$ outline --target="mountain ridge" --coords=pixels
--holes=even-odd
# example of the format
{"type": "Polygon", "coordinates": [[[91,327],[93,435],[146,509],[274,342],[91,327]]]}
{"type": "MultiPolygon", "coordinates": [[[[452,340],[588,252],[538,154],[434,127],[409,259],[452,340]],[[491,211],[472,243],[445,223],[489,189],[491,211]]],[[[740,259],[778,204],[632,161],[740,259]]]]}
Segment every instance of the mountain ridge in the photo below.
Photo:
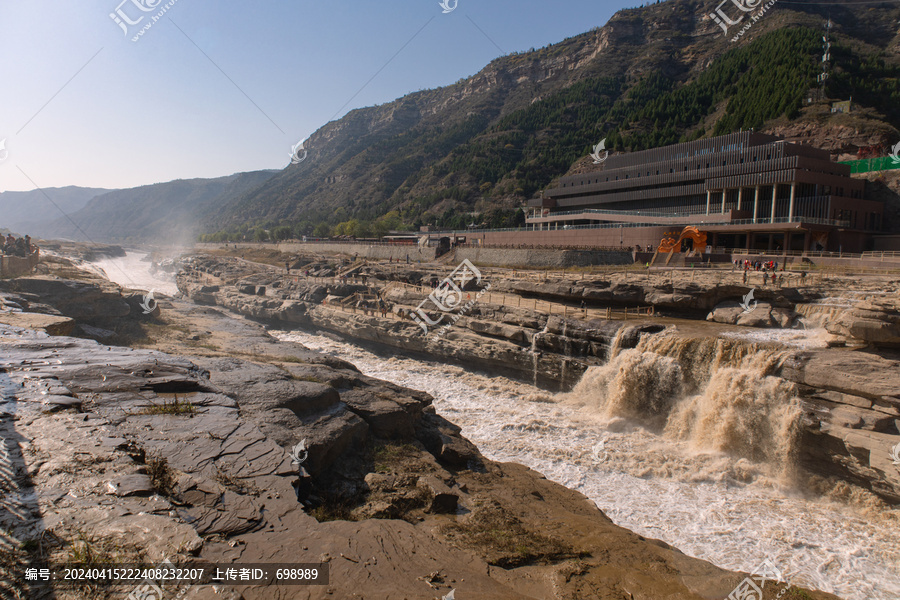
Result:
{"type": "Polygon", "coordinates": [[[27,191],[12,191],[0,192],[0,227],[12,230],[23,235],[27,233],[37,233],[45,222],[58,218],[65,218],[60,215],[70,214],[82,208],[94,197],[115,190],[103,188],[91,188],[75,186],[66,186],[61,188],[50,188],[27,191]],[[47,216],[42,219],[35,219],[36,214],[47,216]]]}
{"type": "Polygon", "coordinates": [[[204,219],[204,212],[220,209],[242,194],[261,185],[273,175],[275,171],[255,171],[214,178],[182,179],[110,192],[94,197],[83,207],[64,218],[59,218],[38,228],[39,234],[45,237],[62,237],[71,239],[110,242],[126,242],[191,243],[196,237],[198,224],[204,219]]]}
{"type": "Polygon", "coordinates": [[[633,150],[752,127],[816,143],[847,157],[860,147],[883,143],[896,134],[900,118],[889,99],[899,99],[897,34],[886,25],[900,18],[897,8],[830,7],[841,64],[835,67],[835,91],[870,100],[855,115],[831,116],[828,101],[806,106],[803,96],[816,85],[821,28],[828,15],[815,5],[768,11],[735,45],[708,16],[714,7],[694,0],[671,0],[646,7],[619,11],[606,25],[536,51],[499,57],[473,76],[446,87],[413,93],[382,105],[357,109],[317,130],[308,140],[309,159],[280,172],[261,189],[253,190],[206,224],[208,232],[219,228],[219,239],[256,233],[278,225],[291,228],[295,235],[314,233],[316,224],[328,222],[334,234],[365,235],[373,230],[365,225],[389,213],[411,228],[427,223],[462,228],[475,212],[486,226],[511,226],[522,221],[513,209],[563,175],[589,166],[588,149],[606,135],[613,151],[633,150]],[[673,114],[668,126],[629,110],[665,97],[688,96],[709,71],[719,70],[719,81],[710,82],[693,96],[702,100],[704,93],[721,96],[701,102],[690,123],[680,124],[673,114]],[[529,112],[540,114],[562,97],[558,121],[523,130],[529,112]],[[764,105],[772,97],[779,103],[771,110],[741,105],[737,90],[764,105]],[[865,86],[894,77],[894,88],[867,93],[865,86]],[[783,89],[770,90],[764,71],[773,68],[783,89]],[[764,48],[769,64],[759,64],[750,46],[764,48]],[[881,67],[862,68],[870,58],[880,56],[881,67]],[[654,77],[671,86],[648,86],[654,77]],[[802,55],[793,58],[783,49],[802,50],[802,55]],[[819,136],[803,129],[812,122],[819,136]],[[831,140],[828,132],[840,130],[842,135],[831,140]]]}
{"type": "MultiPolygon", "coordinates": [[[[171,182],[100,195],[73,216],[86,233],[106,241],[187,240],[197,234],[209,241],[337,235],[370,236],[390,230],[431,225],[459,228],[472,224],[494,227],[520,226],[525,220],[520,206],[565,175],[596,168],[587,154],[603,138],[612,153],[632,151],[751,128],[830,150],[836,158],[851,159],[862,148],[885,146],[900,136],[900,36],[890,25],[900,21],[900,7],[776,4],[735,43],[710,17],[715,5],[697,0],[667,0],[647,6],[619,11],[604,25],[537,50],[500,56],[473,75],[448,86],[411,93],[384,104],[351,110],[343,118],[324,124],[305,141],[307,159],[282,170],[248,173],[231,187],[214,178],[205,192],[171,182]],[[821,69],[821,27],[829,17],[834,23],[833,65],[825,100],[807,101],[817,93],[816,79],[821,69]],[[854,98],[851,114],[832,114],[831,100],[854,98]]],[[[59,218],[50,232],[71,237],[73,227],[59,218]]],[[[898,206],[900,182],[888,182],[898,206]]]]}

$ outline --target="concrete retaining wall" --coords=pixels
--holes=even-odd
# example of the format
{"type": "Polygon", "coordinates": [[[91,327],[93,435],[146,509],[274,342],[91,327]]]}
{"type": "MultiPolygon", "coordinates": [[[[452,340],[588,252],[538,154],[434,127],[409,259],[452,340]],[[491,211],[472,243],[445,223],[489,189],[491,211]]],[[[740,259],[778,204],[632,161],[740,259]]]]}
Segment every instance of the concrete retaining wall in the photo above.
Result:
{"type": "Polygon", "coordinates": [[[376,245],[347,243],[343,244],[283,242],[275,245],[265,244],[286,253],[308,252],[330,254],[338,254],[361,258],[385,260],[391,259],[405,261],[408,255],[411,262],[425,262],[433,260],[435,255],[435,248],[421,248],[416,245],[376,245]]]}
{"type": "Polygon", "coordinates": [[[644,249],[647,245],[657,246],[666,233],[678,228],[671,226],[661,226],[583,229],[530,231],[503,231],[476,233],[468,236],[468,243],[473,244],[480,240],[482,244],[490,246],[504,245],[513,246],[524,244],[531,246],[544,246],[556,248],[571,247],[621,248],[628,251],[637,245],[644,249]]]}
{"type": "Polygon", "coordinates": [[[458,263],[466,258],[475,264],[505,267],[546,267],[557,268],[578,267],[596,265],[629,265],[633,263],[633,257],[631,252],[575,250],[511,249],[483,248],[475,248],[468,247],[457,249],[455,259],[458,263]]]}
{"type": "MultiPolygon", "coordinates": [[[[598,250],[576,250],[462,247],[456,250],[456,256],[449,262],[460,262],[466,258],[476,264],[503,267],[540,267],[561,268],[600,265],[627,265],[634,262],[632,251],[598,250]]],[[[344,255],[351,258],[355,257],[378,260],[392,259],[405,262],[408,254],[411,263],[433,261],[435,256],[435,248],[422,248],[410,245],[380,245],[343,243],[339,244],[284,242],[279,244],[263,243],[239,243],[237,247],[261,247],[274,249],[286,253],[310,252],[314,253],[344,255]]],[[[219,248],[224,244],[197,244],[196,248],[219,248]]]]}

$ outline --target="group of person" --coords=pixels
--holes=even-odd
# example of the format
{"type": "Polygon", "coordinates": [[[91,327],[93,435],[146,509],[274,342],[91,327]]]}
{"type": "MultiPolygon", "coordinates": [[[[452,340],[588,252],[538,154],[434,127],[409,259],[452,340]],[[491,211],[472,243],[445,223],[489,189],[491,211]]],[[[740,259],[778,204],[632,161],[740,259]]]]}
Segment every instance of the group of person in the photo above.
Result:
{"type": "MultiPolygon", "coordinates": [[[[769,261],[758,261],[742,260],[737,259],[733,261],[734,268],[742,268],[745,272],[750,270],[757,271],[770,271],[774,272],[778,270],[778,262],[773,260],[769,261]]],[[[784,269],[782,266],[782,272],[784,269]]]]}
{"type": "MultiPolygon", "coordinates": [[[[779,263],[773,260],[769,261],[760,261],[740,260],[736,259],[733,263],[733,268],[740,268],[743,272],[743,283],[747,284],[749,271],[762,272],[762,285],[767,286],[770,279],[773,286],[778,286],[783,280],[785,275],[783,274],[779,277],[777,272],[779,263]]],[[[783,265],[781,270],[784,271],[783,265]]]]}
{"type": "Polygon", "coordinates": [[[379,298],[378,300],[362,300],[357,303],[357,308],[361,309],[367,315],[375,312],[376,310],[381,313],[381,318],[386,318],[389,309],[387,303],[383,300],[379,298]]]}
{"type": "Polygon", "coordinates": [[[4,238],[0,235],[2,253],[10,256],[25,257],[29,256],[35,249],[28,234],[23,237],[16,238],[11,233],[4,238]]]}

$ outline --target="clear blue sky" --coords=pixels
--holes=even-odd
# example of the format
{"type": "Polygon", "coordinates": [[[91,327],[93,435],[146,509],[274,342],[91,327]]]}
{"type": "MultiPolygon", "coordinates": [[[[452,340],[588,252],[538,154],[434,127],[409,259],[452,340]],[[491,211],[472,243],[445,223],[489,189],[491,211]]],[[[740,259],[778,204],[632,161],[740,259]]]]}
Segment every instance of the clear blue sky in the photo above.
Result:
{"type": "Polygon", "coordinates": [[[6,139],[6,154],[0,149],[0,191],[69,186],[121,188],[185,178],[220,176],[243,171],[284,168],[289,162],[290,147],[329,121],[355,108],[387,102],[413,91],[446,85],[473,74],[501,54],[541,47],[605,24],[615,11],[640,3],[621,0],[575,0],[562,3],[533,0],[491,2],[460,0],[454,11],[444,15],[437,0],[327,0],[179,0],[134,43],[130,39],[172,0],[58,0],[42,1],[0,0],[0,140],[6,139]],[[126,34],[109,15],[117,10],[132,21],[145,17],[126,34]]]}

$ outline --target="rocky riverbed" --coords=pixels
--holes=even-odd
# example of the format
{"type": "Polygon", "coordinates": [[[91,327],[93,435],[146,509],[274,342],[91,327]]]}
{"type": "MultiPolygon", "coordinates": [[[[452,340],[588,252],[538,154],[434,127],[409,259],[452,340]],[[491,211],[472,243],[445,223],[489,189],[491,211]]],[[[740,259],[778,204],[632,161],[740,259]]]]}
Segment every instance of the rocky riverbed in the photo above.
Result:
{"type": "MultiPolygon", "coordinates": [[[[732,282],[743,274],[728,271],[700,274],[681,272],[654,274],[623,272],[559,280],[506,270],[484,275],[493,280],[490,290],[442,336],[425,335],[419,324],[395,314],[412,311],[428,295],[430,283],[447,275],[451,267],[389,264],[345,265],[316,256],[297,260],[289,277],[285,270],[232,257],[198,256],[178,275],[179,289],[195,303],[218,306],[281,327],[298,326],[329,331],[367,343],[565,389],[582,380],[589,370],[603,367],[620,351],[637,348],[644,338],[664,336],[667,340],[644,349],[671,358],[685,375],[666,403],[673,406],[680,397],[707,393],[719,369],[742,367],[748,355],[760,356],[752,377],[772,377],[785,384],[784,401],[796,406],[797,416],[790,426],[791,462],[801,466],[813,488],[821,488],[817,478],[851,483],[891,504],[900,503],[900,473],[892,463],[891,448],[900,442],[900,359],[894,347],[900,333],[900,310],[896,292],[897,280],[845,281],[790,277],[797,286],[757,291],[752,310],[740,311],[743,324],[718,323],[717,315],[740,303],[750,289],[732,282]],[[796,348],[777,343],[755,341],[754,333],[778,332],[807,315],[816,315],[817,304],[843,285],[852,286],[859,299],[829,317],[814,347],[796,348]],[[387,313],[358,306],[364,297],[383,300],[387,313]],[[650,302],[654,317],[641,308],[626,319],[622,309],[650,302]]],[[[636,406],[620,406],[621,415],[659,426],[675,413],[669,407],[655,413],[635,399],[636,406]]],[[[765,446],[785,443],[783,439],[770,439],[781,426],[765,426],[748,449],[755,455],[766,455],[765,446]]],[[[706,406],[697,419],[721,419],[722,406],[706,406]]],[[[636,372],[622,375],[639,383],[647,378],[636,372]]],[[[628,383],[644,396],[656,391],[628,383]]],[[[735,451],[735,444],[723,443],[719,450],[735,451]]],[[[701,435],[697,425],[684,435],[701,435]]]]}
{"type": "MultiPolygon", "coordinates": [[[[207,305],[164,298],[150,315],[134,307],[134,294],[116,296],[107,284],[42,276],[2,282],[2,324],[0,328],[0,426],[2,430],[2,589],[9,598],[124,598],[130,590],[88,587],[52,590],[21,577],[24,567],[80,561],[97,563],[200,559],[223,563],[328,563],[330,585],[289,588],[290,598],[441,598],[454,591],[461,598],[705,598],[726,596],[744,578],[617,527],[582,495],[553,483],[521,465],[488,462],[451,422],[434,413],[429,395],[364,376],[350,363],[271,338],[254,322],[207,305]],[[310,479],[301,481],[288,451],[306,439],[310,479]],[[82,337],[68,337],[46,321],[50,316],[82,337]]],[[[187,598],[280,598],[289,592],[255,587],[196,586],[182,591],[187,598]]],[[[783,598],[833,597],[792,588],[783,598]]]]}

